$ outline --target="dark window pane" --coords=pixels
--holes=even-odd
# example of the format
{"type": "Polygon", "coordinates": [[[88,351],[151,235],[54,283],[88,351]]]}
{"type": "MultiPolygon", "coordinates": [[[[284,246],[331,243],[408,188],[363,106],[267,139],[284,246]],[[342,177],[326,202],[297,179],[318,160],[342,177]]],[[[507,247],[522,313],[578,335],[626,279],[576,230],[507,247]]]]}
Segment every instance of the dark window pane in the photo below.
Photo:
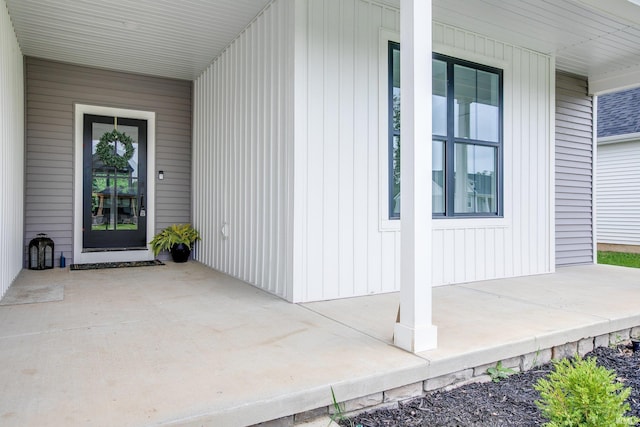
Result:
{"type": "Polygon", "coordinates": [[[392,128],[396,131],[400,131],[400,51],[397,49],[393,49],[392,78],[392,106],[393,110],[392,119],[392,128]]]}
{"type": "Polygon", "coordinates": [[[401,96],[400,89],[400,52],[398,44],[392,43],[390,46],[390,61],[389,65],[390,79],[390,83],[388,104],[390,109],[389,126],[389,218],[399,218],[400,214],[400,128],[401,124],[400,109],[401,96]]]}
{"type": "Polygon", "coordinates": [[[443,214],[445,213],[445,200],[446,184],[444,171],[445,161],[445,146],[444,141],[433,141],[432,144],[432,213],[443,214]]]}
{"type": "Polygon", "coordinates": [[[500,115],[499,94],[499,76],[496,74],[459,65],[454,65],[454,95],[455,99],[454,112],[454,123],[455,137],[495,142],[499,142],[499,119],[500,115]]]}
{"type": "MultiPolygon", "coordinates": [[[[448,216],[465,215],[489,216],[501,214],[499,187],[501,166],[498,161],[501,150],[501,71],[440,55],[434,55],[432,62],[433,79],[432,84],[432,214],[448,216]]],[[[401,131],[400,90],[400,49],[398,43],[389,43],[389,91],[388,96],[389,118],[389,218],[400,218],[400,135],[401,131]]]]}
{"type": "Polygon", "coordinates": [[[496,170],[497,148],[493,147],[456,143],[455,147],[454,170],[454,209],[456,213],[497,213],[497,199],[496,170]]]}
{"type": "Polygon", "coordinates": [[[447,66],[446,62],[434,59],[432,62],[432,131],[433,135],[440,135],[445,136],[447,133],[447,66]]]}
{"type": "Polygon", "coordinates": [[[391,216],[396,218],[400,216],[400,136],[398,135],[393,137],[392,164],[392,178],[391,216]]]}

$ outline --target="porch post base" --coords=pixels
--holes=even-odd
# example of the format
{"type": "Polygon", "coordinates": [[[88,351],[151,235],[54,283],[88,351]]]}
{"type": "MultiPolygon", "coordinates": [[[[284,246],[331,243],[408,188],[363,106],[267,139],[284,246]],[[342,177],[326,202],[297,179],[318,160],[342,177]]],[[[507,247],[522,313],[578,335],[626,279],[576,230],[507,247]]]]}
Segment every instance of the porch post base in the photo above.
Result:
{"type": "Polygon", "coordinates": [[[396,323],[394,329],[394,345],[412,353],[420,352],[437,348],[437,327],[434,325],[430,325],[420,326],[416,328],[409,327],[400,323],[396,323]]]}

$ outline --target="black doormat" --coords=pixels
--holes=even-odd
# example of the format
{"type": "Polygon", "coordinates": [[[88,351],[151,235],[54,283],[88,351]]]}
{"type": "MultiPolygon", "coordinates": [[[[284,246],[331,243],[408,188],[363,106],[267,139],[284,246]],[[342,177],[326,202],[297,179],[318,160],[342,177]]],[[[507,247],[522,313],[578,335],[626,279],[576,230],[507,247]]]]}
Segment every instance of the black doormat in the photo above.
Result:
{"type": "Polygon", "coordinates": [[[111,268],[141,267],[150,266],[166,265],[164,263],[158,260],[151,261],[144,261],[122,262],[93,263],[81,264],[70,264],[70,271],[81,270],[104,269],[111,268]]]}

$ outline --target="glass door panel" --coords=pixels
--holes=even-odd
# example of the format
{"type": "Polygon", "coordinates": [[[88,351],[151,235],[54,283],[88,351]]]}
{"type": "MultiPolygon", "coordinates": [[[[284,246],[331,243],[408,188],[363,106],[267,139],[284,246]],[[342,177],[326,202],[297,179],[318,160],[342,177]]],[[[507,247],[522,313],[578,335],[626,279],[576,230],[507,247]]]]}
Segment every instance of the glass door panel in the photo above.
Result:
{"type": "Polygon", "coordinates": [[[83,248],[136,248],[146,246],[146,226],[144,206],[146,166],[146,121],[101,116],[85,115],[84,144],[84,223],[83,248]],[[115,129],[132,141],[127,154],[127,144],[122,141],[109,141],[108,145],[99,143],[104,136],[115,129]],[[120,159],[116,165],[113,159],[120,159]]]}
{"type": "MultiPolygon", "coordinates": [[[[109,132],[113,129],[112,125],[94,122],[92,132],[92,230],[138,230],[138,209],[137,202],[139,198],[139,158],[138,127],[120,125],[117,130],[130,137],[133,141],[133,154],[126,167],[120,168],[106,166],[97,153],[97,147],[101,137],[105,132],[109,132]]],[[[115,153],[121,157],[126,153],[122,144],[116,144],[115,153]]]]}

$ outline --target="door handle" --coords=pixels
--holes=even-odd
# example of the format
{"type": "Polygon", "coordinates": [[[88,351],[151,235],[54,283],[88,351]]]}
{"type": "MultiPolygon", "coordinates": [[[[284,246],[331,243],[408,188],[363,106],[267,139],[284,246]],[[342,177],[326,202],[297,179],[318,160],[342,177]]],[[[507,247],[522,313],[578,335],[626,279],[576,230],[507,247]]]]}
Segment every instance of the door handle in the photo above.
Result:
{"type": "Polygon", "coordinates": [[[141,194],[140,199],[140,217],[146,217],[146,212],[144,204],[144,194],[141,194]]]}

